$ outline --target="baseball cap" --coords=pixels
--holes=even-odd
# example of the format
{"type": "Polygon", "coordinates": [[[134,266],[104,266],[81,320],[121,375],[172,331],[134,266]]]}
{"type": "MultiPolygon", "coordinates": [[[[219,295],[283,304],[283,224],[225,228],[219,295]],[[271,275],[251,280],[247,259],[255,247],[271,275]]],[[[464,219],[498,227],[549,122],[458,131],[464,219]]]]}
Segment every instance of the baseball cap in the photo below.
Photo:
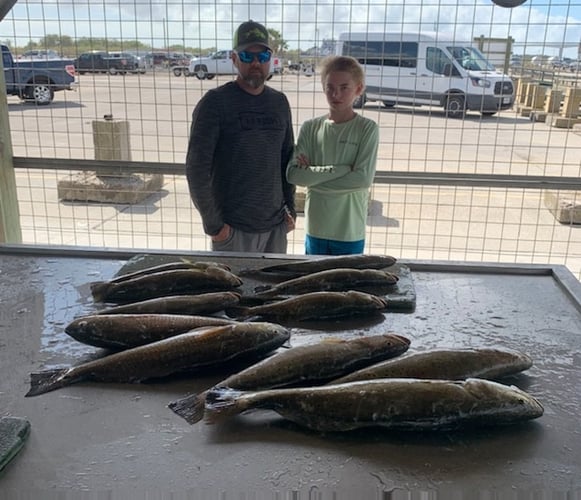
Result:
{"type": "Polygon", "coordinates": [[[271,47],[269,45],[269,35],[267,29],[259,23],[250,20],[243,23],[239,26],[234,34],[233,43],[233,49],[236,51],[241,51],[253,45],[262,45],[272,51],[271,47]]]}

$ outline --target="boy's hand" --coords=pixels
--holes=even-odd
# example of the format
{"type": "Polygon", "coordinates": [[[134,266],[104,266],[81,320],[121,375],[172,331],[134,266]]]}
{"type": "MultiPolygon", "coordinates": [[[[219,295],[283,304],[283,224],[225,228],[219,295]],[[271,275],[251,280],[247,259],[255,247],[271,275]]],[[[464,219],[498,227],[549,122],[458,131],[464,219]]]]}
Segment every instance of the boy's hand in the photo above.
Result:
{"type": "Polygon", "coordinates": [[[296,161],[297,159],[297,166],[300,168],[307,168],[311,165],[307,156],[301,153],[297,156],[296,161]]]}

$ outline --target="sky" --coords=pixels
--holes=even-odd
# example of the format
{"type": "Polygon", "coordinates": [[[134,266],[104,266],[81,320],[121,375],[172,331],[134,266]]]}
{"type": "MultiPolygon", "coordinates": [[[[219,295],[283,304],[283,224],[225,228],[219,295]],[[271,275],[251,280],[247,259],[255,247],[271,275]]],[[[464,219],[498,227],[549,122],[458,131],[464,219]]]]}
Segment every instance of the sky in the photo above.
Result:
{"type": "Polygon", "coordinates": [[[36,41],[48,34],[58,34],[73,37],[106,37],[121,40],[140,40],[157,48],[175,44],[201,48],[214,47],[222,49],[231,47],[232,34],[238,24],[249,19],[256,20],[281,33],[291,49],[306,49],[320,44],[323,39],[337,38],[340,33],[351,31],[366,32],[439,31],[467,41],[480,36],[498,38],[513,37],[515,53],[559,55],[576,58],[581,36],[581,0],[526,0],[524,4],[511,9],[497,6],[490,0],[255,0],[248,1],[227,0],[20,0],[0,24],[0,40],[21,46],[32,40],[36,41]]]}

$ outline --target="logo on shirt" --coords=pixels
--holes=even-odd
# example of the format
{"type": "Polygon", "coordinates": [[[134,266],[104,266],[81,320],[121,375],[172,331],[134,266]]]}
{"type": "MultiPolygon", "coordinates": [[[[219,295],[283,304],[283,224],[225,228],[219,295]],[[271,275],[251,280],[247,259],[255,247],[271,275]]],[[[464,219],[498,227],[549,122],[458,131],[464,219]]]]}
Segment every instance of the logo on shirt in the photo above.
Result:
{"type": "Polygon", "coordinates": [[[340,139],[339,142],[339,144],[347,145],[357,147],[360,145],[356,142],[354,142],[344,139],[340,139]]]}
{"type": "Polygon", "coordinates": [[[239,114],[240,125],[243,130],[282,130],[283,125],[280,119],[277,115],[265,113],[260,113],[244,112],[239,114]]]}

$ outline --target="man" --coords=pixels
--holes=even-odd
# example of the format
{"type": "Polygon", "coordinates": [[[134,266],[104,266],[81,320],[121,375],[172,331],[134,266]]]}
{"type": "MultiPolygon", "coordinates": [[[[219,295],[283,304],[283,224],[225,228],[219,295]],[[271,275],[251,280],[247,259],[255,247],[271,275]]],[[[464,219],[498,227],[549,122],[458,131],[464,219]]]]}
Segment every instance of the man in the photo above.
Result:
{"type": "Polygon", "coordinates": [[[186,163],[186,173],[192,200],[201,215],[205,232],[212,239],[212,250],[219,251],[270,253],[286,253],[288,231],[293,230],[296,213],[294,207],[294,188],[286,179],[286,166],[292,155],[294,140],[289,102],[284,94],[264,85],[269,74],[272,52],[266,27],[251,20],[240,25],[234,35],[232,58],[238,72],[236,80],[208,91],[194,109],[186,163]]]}

